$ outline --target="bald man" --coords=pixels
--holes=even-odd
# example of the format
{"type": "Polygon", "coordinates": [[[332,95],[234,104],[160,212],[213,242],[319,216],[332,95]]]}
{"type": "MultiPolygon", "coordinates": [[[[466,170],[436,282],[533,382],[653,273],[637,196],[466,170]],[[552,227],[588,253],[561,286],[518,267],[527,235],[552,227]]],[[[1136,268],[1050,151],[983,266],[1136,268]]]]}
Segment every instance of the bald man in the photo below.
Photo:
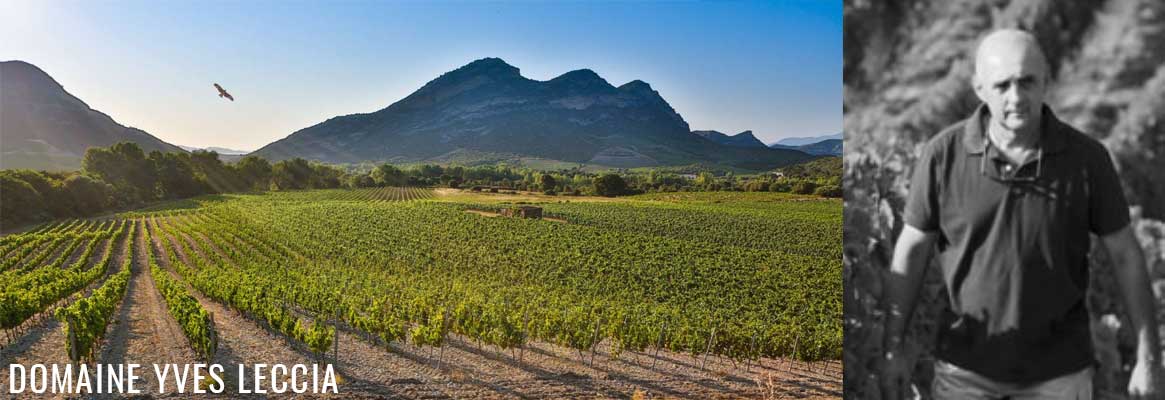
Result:
{"type": "Polygon", "coordinates": [[[1160,354],[1153,307],[1143,254],[1129,226],[1128,208],[1110,157],[1102,144],[1060,121],[1044,103],[1049,71],[1046,60],[1033,35],[1017,30],[999,30],[984,37],[977,48],[972,86],[982,104],[966,119],[942,131],[925,145],[915,167],[904,213],[905,225],[897,241],[886,286],[887,324],[882,376],[884,399],[902,398],[914,362],[902,353],[902,340],[933,247],[938,249],[938,261],[952,309],[940,318],[932,392],[937,399],[1090,399],[1092,394],[1093,356],[1086,299],[1089,280],[1087,255],[1092,233],[1111,254],[1117,282],[1138,341],[1135,363],[1127,390],[1133,398],[1160,398],[1160,354]]]}

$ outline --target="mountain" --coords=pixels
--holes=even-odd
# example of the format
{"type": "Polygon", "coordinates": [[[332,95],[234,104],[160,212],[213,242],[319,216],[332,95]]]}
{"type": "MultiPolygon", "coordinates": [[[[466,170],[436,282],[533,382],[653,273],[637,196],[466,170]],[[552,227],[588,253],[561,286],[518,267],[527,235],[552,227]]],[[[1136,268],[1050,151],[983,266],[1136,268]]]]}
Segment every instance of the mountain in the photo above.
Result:
{"type": "Polygon", "coordinates": [[[762,148],[767,146],[753,135],[752,130],[747,130],[737,134],[730,136],[714,130],[697,130],[692,133],[722,145],[741,147],[757,147],[762,148]]]}
{"type": "Polygon", "coordinates": [[[165,142],[142,130],[121,125],[105,114],[91,108],[85,103],[69,93],[49,75],[34,65],[21,61],[0,61],[0,169],[25,168],[51,170],[69,170],[79,168],[86,149],[95,146],[103,147],[125,141],[137,143],[144,151],[183,152],[181,148],[165,142]]]}
{"type": "Polygon", "coordinates": [[[200,150],[213,151],[221,155],[245,155],[249,153],[249,151],[229,149],[229,148],[218,147],[212,146],[203,148],[191,146],[178,145],[178,147],[191,152],[196,150],[200,150]]]}
{"type": "Polygon", "coordinates": [[[841,156],[843,151],[843,141],[840,139],[828,139],[822,141],[805,145],[799,146],[798,149],[809,154],[818,155],[826,155],[841,156]]]}
{"type": "Polygon", "coordinates": [[[571,71],[544,82],[521,77],[520,70],[497,58],[484,58],[439,76],[408,96],[373,113],[338,116],[300,130],[253,153],[273,161],[297,157],[335,163],[378,162],[415,162],[456,158],[463,154],[516,156],[618,167],[678,165],[706,162],[760,170],[811,159],[810,155],[790,150],[728,146],[712,142],[692,133],[687,123],[648,83],[636,79],[617,88],[589,69],[571,71]]]}
{"type": "Polygon", "coordinates": [[[834,139],[841,140],[843,139],[843,132],[831,135],[816,136],[810,137],[800,137],[784,138],[773,144],[776,145],[781,145],[787,147],[794,147],[821,142],[821,141],[834,139]]]}
{"type": "Polygon", "coordinates": [[[827,139],[818,142],[796,146],[787,146],[779,144],[774,144],[770,147],[775,148],[795,150],[801,151],[813,155],[820,155],[841,156],[843,149],[842,145],[843,141],[840,139],[827,139]]]}

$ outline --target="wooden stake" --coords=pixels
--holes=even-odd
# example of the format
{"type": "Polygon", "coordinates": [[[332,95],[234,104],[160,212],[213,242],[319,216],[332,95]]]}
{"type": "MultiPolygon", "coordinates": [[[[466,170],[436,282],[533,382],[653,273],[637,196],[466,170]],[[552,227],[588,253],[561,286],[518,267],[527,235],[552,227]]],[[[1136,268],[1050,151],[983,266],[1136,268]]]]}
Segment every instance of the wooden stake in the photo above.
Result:
{"type": "Polygon", "coordinates": [[[704,354],[703,359],[701,363],[701,369],[705,369],[705,364],[707,360],[707,357],[717,332],[717,328],[714,328],[706,346],[706,350],[704,354]]]}
{"type": "Polygon", "coordinates": [[[750,372],[751,363],[753,355],[756,336],[756,332],[755,331],[750,340],[750,344],[749,351],[747,355],[746,372],[750,372]]]}
{"type": "Polygon", "coordinates": [[[655,349],[655,353],[653,357],[652,363],[651,370],[654,371],[656,363],[658,360],[658,355],[666,330],[667,326],[666,321],[661,324],[661,329],[659,337],[657,340],[657,345],[655,349]]]}

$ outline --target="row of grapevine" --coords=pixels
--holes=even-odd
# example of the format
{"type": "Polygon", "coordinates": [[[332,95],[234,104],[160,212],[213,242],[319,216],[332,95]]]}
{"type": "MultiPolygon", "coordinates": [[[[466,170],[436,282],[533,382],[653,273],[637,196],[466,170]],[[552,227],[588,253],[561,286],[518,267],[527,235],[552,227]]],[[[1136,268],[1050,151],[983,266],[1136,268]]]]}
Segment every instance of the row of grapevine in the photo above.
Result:
{"type": "Polygon", "coordinates": [[[287,307],[282,299],[275,297],[247,273],[225,268],[227,263],[215,253],[207,251],[209,257],[213,257],[216,263],[209,263],[205,258],[194,257],[195,253],[186,241],[180,239],[176,233],[170,232],[163,228],[160,232],[162,240],[169,243],[166,247],[173,246],[194,260],[193,268],[177,256],[177,251],[169,251],[169,263],[175,267],[180,276],[200,292],[213,300],[224,304],[251,317],[262,321],[271,328],[302,342],[315,353],[321,354],[329,348],[334,339],[334,329],[326,326],[317,318],[309,326],[287,307]]]}
{"type": "Polygon", "coordinates": [[[78,291],[105,274],[112,259],[113,245],[125,235],[125,224],[118,224],[116,229],[111,235],[113,240],[105,240],[104,256],[95,267],[85,268],[87,256],[67,268],[39,268],[0,283],[0,328],[9,329],[19,326],[27,319],[43,311],[48,307],[69,295],[78,291]]]}
{"type": "MultiPolygon", "coordinates": [[[[12,235],[8,237],[16,237],[12,242],[12,252],[5,256],[0,268],[7,276],[38,267],[50,257],[55,255],[65,259],[75,249],[79,239],[91,238],[111,231],[112,224],[99,223],[89,221],[71,225],[71,230],[51,233],[12,235]],[[66,246],[63,251],[58,251],[62,246],[66,246]]],[[[64,261],[54,264],[59,267],[64,261]]]]}
{"type": "Polygon", "coordinates": [[[131,244],[135,236],[136,224],[131,224],[127,238],[122,241],[124,258],[120,270],[105,281],[101,286],[88,296],[68,306],[57,309],[55,317],[64,324],[66,338],[66,349],[72,362],[87,360],[92,361],[99,342],[104,336],[114,311],[124,298],[131,275],[133,258],[131,244]]]}
{"type": "Polygon", "coordinates": [[[269,193],[262,196],[264,201],[283,201],[306,202],[336,201],[375,202],[381,201],[388,202],[418,200],[430,198],[434,195],[431,189],[415,187],[381,187],[377,188],[341,189],[301,191],[292,191],[269,193]]]}
{"type": "Polygon", "coordinates": [[[148,227],[143,227],[146,244],[146,258],[149,264],[149,272],[157,289],[162,296],[171,315],[175,319],[198,356],[205,361],[211,360],[217,350],[218,343],[212,316],[203,308],[197,300],[188,293],[184,285],[169,275],[167,271],[159,266],[155,257],[151,231],[148,227]]]}

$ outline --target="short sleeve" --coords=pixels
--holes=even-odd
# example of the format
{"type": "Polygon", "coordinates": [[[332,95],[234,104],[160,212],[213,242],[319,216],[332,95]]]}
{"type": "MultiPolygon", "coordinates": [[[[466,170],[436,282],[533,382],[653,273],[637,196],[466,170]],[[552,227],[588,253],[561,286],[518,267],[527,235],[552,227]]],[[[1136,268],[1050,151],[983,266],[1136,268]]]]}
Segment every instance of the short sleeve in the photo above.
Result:
{"type": "Polygon", "coordinates": [[[1095,161],[1088,176],[1090,189],[1088,198],[1089,220],[1089,227],[1092,232],[1101,236],[1107,235],[1127,226],[1130,222],[1128,204],[1126,199],[1109,153],[1103,147],[1099,147],[1098,154],[1091,158],[1095,161]]]}
{"type": "Polygon", "coordinates": [[[906,224],[923,231],[934,231],[939,228],[938,199],[938,191],[936,167],[937,163],[934,143],[928,143],[923,150],[915,165],[909,187],[909,191],[903,215],[906,224]]]}

